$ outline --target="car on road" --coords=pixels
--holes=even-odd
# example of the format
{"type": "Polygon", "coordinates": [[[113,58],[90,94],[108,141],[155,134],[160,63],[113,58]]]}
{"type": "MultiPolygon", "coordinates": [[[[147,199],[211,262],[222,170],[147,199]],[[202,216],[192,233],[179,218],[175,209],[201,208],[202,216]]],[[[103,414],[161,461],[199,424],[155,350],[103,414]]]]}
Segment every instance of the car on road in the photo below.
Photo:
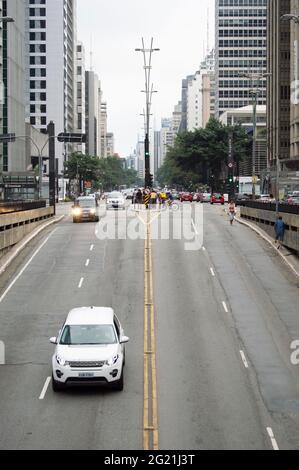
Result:
{"type": "Polygon", "coordinates": [[[115,191],[114,191],[107,196],[106,203],[106,208],[107,210],[112,209],[120,209],[125,210],[125,199],[123,194],[119,192],[115,191]]]}
{"type": "Polygon", "coordinates": [[[211,193],[204,192],[206,193],[201,193],[200,196],[200,202],[203,203],[209,203],[211,199],[211,193]]]}
{"type": "Polygon", "coordinates": [[[192,204],[193,200],[193,194],[189,193],[182,193],[180,196],[180,202],[191,202],[192,204]]]}
{"type": "Polygon", "coordinates": [[[134,188],[130,188],[125,191],[125,195],[126,199],[133,200],[134,194],[136,191],[136,189],[134,188]]]}
{"type": "Polygon", "coordinates": [[[193,201],[196,202],[200,202],[200,193],[194,193],[193,197],[193,201]]]}
{"type": "Polygon", "coordinates": [[[293,205],[298,205],[299,203],[299,198],[297,195],[296,197],[292,196],[293,197],[288,198],[287,203],[293,205]]]}
{"type": "Polygon", "coordinates": [[[84,385],[90,386],[95,385],[106,385],[117,390],[123,390],[124,382],[125,344],[130,340],[125,335],[122,327],[112,308],[100,307],[83,307],[71,310],[68,315],[64,324],[57,337],[50,338],[50,342],[56,346],[52,361],[52,389],[57,392],[69,386],[84,385]]]}
{"type": "Polygon", "coordinates": [[[219,193],[215,193],[211,195],[210,202],[212,205],[215,204],[220,204],[224,205],[225,203],[225,199],[223,195],[219,193]]]}
{"type": "Polygon", "coordinates": [[[97,210],[97,201],[95,197],[83,196],[76,199],[75,203],[72,209],[73,222],[76,223],[85,221],[89,221],[98,222],[99,218],[97,210]]]}

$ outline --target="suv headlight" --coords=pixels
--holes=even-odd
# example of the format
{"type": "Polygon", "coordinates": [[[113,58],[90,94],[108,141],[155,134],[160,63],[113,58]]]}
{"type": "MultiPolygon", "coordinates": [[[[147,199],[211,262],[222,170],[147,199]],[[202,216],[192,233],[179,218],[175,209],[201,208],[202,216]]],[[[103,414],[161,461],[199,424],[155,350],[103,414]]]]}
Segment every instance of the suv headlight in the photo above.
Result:
{"type": "Polygon", "coordinates": [[[90,208],[90,213],[93,214],[95,214],[96,213],[96,209],[92,208],[91,210],[90,208]]]}
{"type": "Polygon", "coordinates": [[[109,366],[110,366],[114,365],[118,360],[119,356],[118,354],[114,356],[108,360],[105,361],[105,364],[109,366]]]}
{"type": "Polygon", "coordinates": [[[79,208],[75,208],[73,211],[73,215],[77,216],[81,215],[81,209],[79,208]]]}
{"type": "Polygon", "coordinates": [[[61,356],[57,355],[56,356],[56,360],[58,364],[62,366],[66,366],[69,365],[69,362],[63,359],[61,356]]]}

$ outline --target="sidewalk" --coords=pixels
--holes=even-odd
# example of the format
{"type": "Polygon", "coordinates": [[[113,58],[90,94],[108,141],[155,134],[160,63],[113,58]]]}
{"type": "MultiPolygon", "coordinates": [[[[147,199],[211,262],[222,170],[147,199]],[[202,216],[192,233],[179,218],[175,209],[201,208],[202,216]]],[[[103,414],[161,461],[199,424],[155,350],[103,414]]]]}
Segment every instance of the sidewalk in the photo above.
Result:
{"type": "Polygon", "coordinates": [[[258,234],[262,238],[271,245],[276,252],[283,260],[297,277],[299,278],[299,258],[286,248],[287,247],[282,246],[280,250],[277,249],[277,245],[275,243],[275,239],[271,237],[263,230],[260,227],[253,223],[243,219],[238,215],[235,220],[240,224],[246,226],[258,234]]]}

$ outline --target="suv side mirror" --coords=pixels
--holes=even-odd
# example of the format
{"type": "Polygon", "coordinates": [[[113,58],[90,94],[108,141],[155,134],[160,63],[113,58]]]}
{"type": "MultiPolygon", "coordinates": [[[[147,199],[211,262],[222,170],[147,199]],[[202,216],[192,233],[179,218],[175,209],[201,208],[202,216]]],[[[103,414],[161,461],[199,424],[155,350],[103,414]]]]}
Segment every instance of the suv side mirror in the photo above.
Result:
{"type": "Polygon", "coordinates": [[[129,342],[129,338],[126,336],[122,336],[120,340],[120,344],[128,343],[129,342]]]}
{"type": "Polygon", "coordinates": [[[51,344],[52,344],[56,345],[57,343],[57,338],[55,337],[51,337],[53,338],[49,338],[51,339],[49,340],[51,344]]]}

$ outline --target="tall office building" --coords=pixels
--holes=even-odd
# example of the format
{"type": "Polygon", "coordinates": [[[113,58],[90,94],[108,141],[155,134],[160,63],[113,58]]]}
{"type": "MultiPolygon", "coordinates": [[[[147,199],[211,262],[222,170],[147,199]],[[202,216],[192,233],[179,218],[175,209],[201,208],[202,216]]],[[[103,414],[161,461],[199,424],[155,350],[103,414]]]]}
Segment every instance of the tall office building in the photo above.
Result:
{"type": "MultiPolygon", "coordinates": [[[[73,132],[77,129],[76,116],[76,31],[76,0],[25,0],[27,5],[26,11],[27,37],[29,48],[26,58],[27,62],[27,114],[30,119],[30,123],[45,133],[49,121],[54,121],[57,134],[61,132],[73,132]]],[[[63,164],[73,150],[72,145],[62,144],[56,142],[56,156],[59,162],[59,173],[61,174],[64,168],[63,164]]]]}
{"type": "MultiPolygon", "coordinates": [[[[252,103],[252,98],[250,92],[252,85],[250,80],[241,76],[245,73],[265,72],[267,67],[267,0],[216,0],[216,88],[215,109],[217,118],[228,109],[245,107],[252,103]]],[[[266,105],[266,78],[260,81],[260,94],[257,104],[266,105]]]]}
{"type": "Polygon", "coordinates": [[[86,150],[87,154],[94,156],[100,156],[101,148],[101,130],[100,126],[101,104],[101,97],[100,82],[98,76],[95,72],[91,71],[86,71],[85,76],[85,90],[86,122],[86,133],[87,137],[86,150]]]}
{"type": "Polygon", "coordinates": [[[115,146],[114,135],[112,132],[108,132],[107,135],[107,157],[113,157],[115,154],[115,146]]]}
{"type": "MultiPolygon", "coordinates": [[[[85,134],[85,82],[85,52],[83,44],[79,41],[77,45],[77,49],[76,78],[77,89],[76,118],[76,129],[78,133],[85,134]]],[[[78,144],[77,147],[77,151],[80,152],[85,153],[85,144],[78,144]]]]}
{"type": "Polygon", "coordinates": [[[101,134],[101,157],[103,158],[107,158],[107,103],[102,101],[101,106],[101,116],[100,120],[101,134]]]}
{"type": "Polygon", "coordinates": [[[182,81],[181,102],[182,111],[181,120],[179,131],[181,133],[186,132],[187,130],[187,119],[188,99],[188,86],[190,82],[194,79],[194,75],[190,75],[183,79],[182,81]]]}
{"type": "MultiPolygon", "coordinates": [[[[25,106],[24,91],[25,69],[24,53],[25,47],[25,3],[18,0],[0,0],[0,13],[1,17],[11,17],[15,21],[12,23],[0,22],[0,134],[14,133],[20,137],[25,136],[25,106]]],[[[0,172],[22,172],[26,171],[25,145],[24,139],[18,139],[13,143],[0,145],[0,172]]]]}

